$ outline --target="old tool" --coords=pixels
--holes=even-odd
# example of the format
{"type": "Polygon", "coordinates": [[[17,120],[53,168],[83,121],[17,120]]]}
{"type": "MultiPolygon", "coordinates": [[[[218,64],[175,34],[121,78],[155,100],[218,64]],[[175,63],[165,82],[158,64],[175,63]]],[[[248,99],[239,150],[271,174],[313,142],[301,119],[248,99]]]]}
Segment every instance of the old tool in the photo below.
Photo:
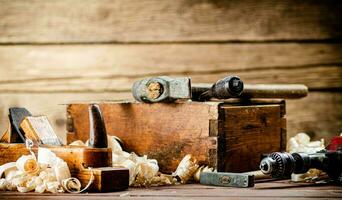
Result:
{"type": "Polygon", "coordinates": [[[138,81],[134,82],[132,89],[132,93],[134,97],[137,101],[144,102],[152,103],[157,102],[170,102],[174,101],[178,99],[191,99],[191,93],[190,89],[191,85],[191,81],[189,77],[177,78],[172,78],[165,76],[161,76],[159,77],[155,77],[143,79],[138,81]]]}
{"type": "Polygon", "coordinates": [[[256,98],[266,98],[289,99],[294,99],[301,98],[307,96],[308,92],[308,88],[304,85],[300,84],[245,84],[240,80],[230,80],[232,86],[227,90],[222,82],[228,85],[226,78],[220,80],[216,83],[212,85],[208,84],[193,84],[192,89],[192,100],[201,101],[207,101],[213,98],[218,99],[241,98],[245,99],[256,98]]]}
{"type": "Polygon", "coordinates": [[[36,145],[43,144],[48,145],[59,146],[63,145],[61,141],[58,137],[56,133],[54,131],[47,117],[48,116],[41,115],[43,116],[26,116],[22,121],[20,124],[20,128],[21,130],[24,134],[25,138],[28,139],[32,140],[32,142],[38,144],[36,145]]]}
{"type": "Polygon", "coordinates": [[[254,98],[277,98],[288,99],[301,98],[307,96],[308,92],[308,88],[304,85],[298,84],[245,84],[238,76],[228,76],[219,80],[213,84],[191,84],[190,78],[187,77],[183,78],[174,78],[164,76],[149,78],[137,81],[133,84],[132,93],[134,97],[137,101],[150,103],[161,102],[172,102],[181,99],[185,100],[190,99],[194,101],[207,101],[213,98],[218,99],[241,98],[247,99],[254,98]]]}
{"type": "Polygon", "coordinates": [[[25,108],[15,107],[10,107],[9,110],[8,118],[9,122],[8,129],[5,131],[1,137],[0,142],[15,143],[22,143],[25,141],[25,137],[23,132],[20,127],[20,124],[25,117],[30,116],[31,116],[31,113],[27,110],[25,108]]]}
{"type": "MultiPolygon", "coordinates": [[[[112,150],[108,148],[106,132],[101,111],[98,105],[91,104],[88,109],[88,115],[90,118],[90,122],[89,129],[87,133],[90,137],[90,147],[80,146],[71,146],[67,145],[61,146],[43,145],[39,144],[39,147],[43,147],[50,150],[67,163],[72,176],[77,178],[81,181],[82,187],[85,187],[93,173],[94,180],[89,189],[90,191],[105,192],[124,190],[128,188],[129,182],[129,170],[125,168],[112,168],[112,150]]],[[[10,162],[13,162],[23,155],[26,155],[30,153],[29,151],[23,143],[0,143],[0,165],[10,162]]],[[[38,152],[38,148],[34,147],[32,150],[36,153],[38,152]]]]}
{"type": "Polygon", "coordinates": [[[270,154],[265,158],[261,161],[260,166],[261,171],[265,174],[269,174],[274,178],[283,178],[290,177],[291,173],[297,174],[306,173],[310,168],[314,168],[319,169],[327,173],[330,178],[338,184],[342,184],[342,150],[337,149],[333,150],[323,150],[316,153],[311,154],[303,153],[294,153],[290,154],[285,152],[275,152],[270,154]]]}
{"type": "Polygon", "coordinates": [[[192,93],[192,100],[205,101],[209,100],[212,98],[220,99],[224,99],[235,98],[240,96],[244,89],[244,84],[242,80],[239,77],[235,76],[228,76],[224,78],[219,80],[215,83],[211,85],[206,84],[202,84],[194,85],[191,87],[192,93]]]}
{"type": "Polygon", "coordinates": [[[242,173],[238,173],[218,172],[202,172],[200,175],[200,183],[206,185],[212,185],[230,187],[253,187],[254,185],[254,175],[246,174],[242,173]]]}
{"type": "Polygon", "coordinates": [[[101,113],[100,108],[98,105],[92,104],[94,105],[89,106],[89,123],[90,127],[89,130],[89,134],[90,138],[89,139],[89,146],[95,148],[106,148],[108,147],[107,134],[104,121],[101,113]]]}
{"type": "Polygon", "coordinates": [[[173,78],[165,76],[157,77],[143,79],[135,82],[132,88],[132,93],[134,97],[137,101],[150,103],[155,102],[172,102],[179,99],[188,99],[199,100],[201,99],[206,100],[211,98],[226,99],[239,96],[243,90],[243,83],[238,76],[228,76],[223,79],[218,80],[215,84],[209,86],[204,84],[204,85],[191,86],[191,79],[187,77],[179,78],[173,78]]]}

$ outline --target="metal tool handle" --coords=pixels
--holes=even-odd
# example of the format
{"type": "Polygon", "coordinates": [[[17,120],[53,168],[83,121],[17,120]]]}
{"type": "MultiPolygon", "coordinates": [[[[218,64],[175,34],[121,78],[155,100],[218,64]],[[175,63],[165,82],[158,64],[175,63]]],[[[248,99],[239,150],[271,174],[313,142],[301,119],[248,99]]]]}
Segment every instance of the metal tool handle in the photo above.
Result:
{"type": "Polygon", "coordinates": [[[230,98],[239,97],[243,91],[244,87],[244,84],[242,80],[237,76],[228,76],[224,78],[217,81],[217,82],[210,86],[211,85],[199,85],[195,86],[195,85],[191,88],[192,92],[192,100],[204,101],[208,100],[212,98],[222,99],[226,99],[230,98]]]}
{"type": "Polygon", "coordinates": [[[240,96],[242,98],[274,98],[291,99],[302,98],[308,95],[308,89],[305,85],[299,84],[245,84],[244,89],[244,90],[240,96]]]}

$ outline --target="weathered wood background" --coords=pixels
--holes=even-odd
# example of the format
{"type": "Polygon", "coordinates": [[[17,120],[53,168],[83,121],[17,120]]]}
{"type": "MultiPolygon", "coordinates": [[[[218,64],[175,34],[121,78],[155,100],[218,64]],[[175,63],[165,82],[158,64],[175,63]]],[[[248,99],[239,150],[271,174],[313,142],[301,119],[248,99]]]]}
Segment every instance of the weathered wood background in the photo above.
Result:
{"type": "Polygon", "coordinates": [[[265,0],[258,1],[238,0],[234,1],[204,0],[120,0],[55,0],[0,0],[0,130],[5,130],[8,106],[24,106],[35,114],[47,114],[59,135],[65,140],[65,103],[76,101],[114,100],[132,98],[129,92],[133,81],[140,78],[164,74],[174,76],[192,76],[194,82],[212,82],[229,74],[237,74],[248,83],[302,83],[308,85],[311,92],[306,99],[287,101],[288,135],[303,131],[317,138],[323,137],[328,138],[342,131],[342,1],[334,0],[321,1],[317,0],[300,1],[290,0],[279,1],[265,0]]]}

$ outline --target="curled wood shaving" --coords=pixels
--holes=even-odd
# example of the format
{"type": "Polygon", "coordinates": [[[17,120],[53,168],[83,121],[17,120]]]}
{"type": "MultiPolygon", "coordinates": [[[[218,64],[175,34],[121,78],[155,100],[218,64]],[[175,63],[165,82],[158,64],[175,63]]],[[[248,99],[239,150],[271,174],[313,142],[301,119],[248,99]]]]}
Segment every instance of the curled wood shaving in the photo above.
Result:
{"type": "Polygon", "coordinates": [[[309,141],[311,140],[309,136],[305,133],[299,133],[293,137],[290,138],[288,142],[287,149],[288,152],[291,153],[298,152],[311,153],[315,153],[325,148],[324,143],[324,139],[322,139],[319,141],[309,141]]]}
{"type": "MultiPolygon", "coordinates": [[[[22,156],[14,163],[8,163],[4,165],[0,166],[0,170],[2,169],[5,174],[5,178],[0,179],[0,190],[9,190],[13,191],[16,190],[20,192],[27,192],[34,191],[39,193],[48,192],[55,193],[67,191],[78,192],[85,191],[80,189],[80,185],[79,181],[75,178],[71,178],[70,172],[66,162],[59,158],[52,152],[48,149],[44,148],[38,148],[38,163],[35,155],[26,155],[22,156]],[[62,183],[65,183],[64,187],[68,189],[64,189],[62,183]]],[[[94,177],[92,172],[91,179],[88,184],[87,189],[93,181],[94,177]]]]}
{"type": "Polygon", "coordinates": [[[39,171],[40,169],[35,157],[34,157],[31,155],[26,155],[22,156],[17,160],[16,165],[17,169],[30,175],[36,175],[39,171]]]}
{"type": "Polygon", "coordinates": [[[179,164],[176,170],[173,174],[173,176],[179,177],[181,181],[181,183],[187,183],[188,180],[193,177],[194,173],[195,173],[199,166],[198,167],[197,160],[189,154],[185,156],[179,164]]]}
{"type": "Polygon", "coordinates": [[[0,167],[0,179],[3,175],[4,173],[5,175],[6,176],[10,171],[15,170],[17,169],[16,164],[16,162],[10,162],[5,164],[1,166],[0,167]]]}
{"type": "Polygon", "coordinates": [[[66,179],[65,178],[62,182],[62,185],[65,190],[70,193],[81,193],[88,189],[93,182],[94,180],[94,174],[92,168],[87,168],[90,170],[91,174],[90,179],[87,185],[82,189],[81,188],[81,183],[78,179],[73,177],[66,179]]]}

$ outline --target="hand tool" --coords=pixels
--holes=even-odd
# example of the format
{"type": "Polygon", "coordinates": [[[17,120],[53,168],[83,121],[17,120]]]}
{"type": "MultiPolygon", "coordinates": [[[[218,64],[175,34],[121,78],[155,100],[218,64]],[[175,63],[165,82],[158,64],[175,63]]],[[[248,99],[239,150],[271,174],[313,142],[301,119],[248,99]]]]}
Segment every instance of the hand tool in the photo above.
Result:
{"type": "MultiPolygon", "coordinates": [[[[90,191],[105,192],[109,192],[127,189],[129,184],[129,170],[125,168],[112,168],[112,150],[108,148],[107,135],[101,111],[98,105],[91,104],[88,110],[90,126],[89,127],[90,143],[91,146],[71,146],[67,145],[61,146],[43,145],[31,149],[37,154],[39,147],[43,147],[50,150],[67,163],[72,176],[77,178],[81,181],[82,187],[85,187],[89,181],[93,173],[95,179],[89,188],[90,191]]],[[[10,162],[14,162],[23,155],[30,153],[28,149],[26,148],[24,143],[0,143],[0,165],[10,162]]]]}
{"type": "Polygon", "coordinates": [[[218,99],[241,98],[247,99],[254,98],[273,98],[292,99],[305,97],[308,93],[308,89],[305,85],[297,84],[245,84],[238,76],[228,76],[219,80],[213,84],[191,84],[190,77],[178,78],[174,78],[163,76],[159,77],[148,78],[136,81],[133,85],[132,90],[132,94],[137,101],[150,103],[161,102],[172,102],[181,99],[185,100],[190,99],[194,101],[207,101],[213,98],[218,99]]]}
{"type": "Polygon", "coordinates": [[[25,142],[25,137],[23,132],[20,127],[20,124],[25,117],[30,116],[31,116],[31,113],[27,110],[24,108],[16,107],[12,107],[10,108],[9,109],[9,115],[8,113],[9,124],[8,129],[3,133],[1,137],[0,142],[17,143],[21,143],[25,142]]]}
{"type": "Polygon", "coordinates": [[[143,79],[138,81],[134,82],[132,89],[132,93],[134,97],[137,101],[150,103],[161,102],[171,102],[180,99],[191,99],[191,93],[190,89],[191,85],[191,81],[189,77],[176,78],[172,78],[165,76],[161,76],[159,77],[155,77],[143,79]]]}
{"type": "Polygon", "coordinates": [[[136,81],[133,85],[132,89],[132,93],[134,97],[137,101],[144,102],[152,103],[159,102],[172,102],[181,99],[186,100],[190,99],[197,100],[206,100],[212,98],[225,99],[233,97],[238,97],[241,93],[243,89],[243,83],[238,76],[229,76],[217,81],[214,85],[204,85],[206,84],[195,86],[196,87],[191,86],[191,79],[188,77],[177,78],[173,78],[165,76],[161,76],[157,77],[148,78],[136,81]]]}
{"type": "Polygon", "coordinates": [[[230,187],[253,187],[254,185],[254,175],[246,174],[242,173],[238,173],[218,172],[202,172],[200,175],[200,183],[206,185],[212,185],[230,187]]]}

